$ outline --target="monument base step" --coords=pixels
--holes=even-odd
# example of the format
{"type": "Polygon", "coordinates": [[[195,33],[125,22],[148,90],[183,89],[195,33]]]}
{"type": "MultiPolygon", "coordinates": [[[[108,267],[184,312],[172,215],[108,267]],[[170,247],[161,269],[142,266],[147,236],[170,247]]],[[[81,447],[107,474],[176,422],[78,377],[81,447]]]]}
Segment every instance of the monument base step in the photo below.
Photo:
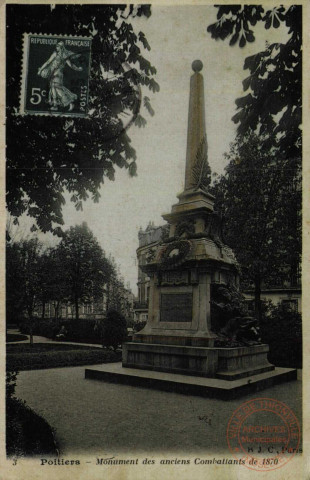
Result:
{"type": "Polygon", "coordinates": [[[216,378],[196,377],[185,375],[130,368],[124,368],[120,362],[119,363],[105,364],[95,367],[85,368],[85,379],[94,379],[109,382],[167,391],[190,395],[194,395],[206,397],[219,398],[226,400],[230,400],[246,394],[254,393],[277,384],[297,379],[297,369],[281,368],[277,367],[271,371],[258,374],[245,378],[233,380],[225,380],[216,378]]]}
{"type": "Polygon", "coordinates": [[[276,368],[272,365],[268,364],[264,366],[260,365],[259,367],[255,368],[249,370],[248,368],[244,369],[235,370],[231,372],[227,371],[217,371],[215,377],[219,379],[226,380],[230,381],[248,377],[262,373],[272,371],[276,368]]]}

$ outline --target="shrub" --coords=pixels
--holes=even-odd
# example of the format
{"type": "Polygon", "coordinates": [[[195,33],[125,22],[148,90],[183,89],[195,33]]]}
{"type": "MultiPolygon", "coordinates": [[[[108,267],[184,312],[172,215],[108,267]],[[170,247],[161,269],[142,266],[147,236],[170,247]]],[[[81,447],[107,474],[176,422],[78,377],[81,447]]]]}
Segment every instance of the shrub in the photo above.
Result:
{"type": "Polygon", "coordinates": [[[263,316],[261,324],[262,343],[268,343],[270,350],[268,357],[269,361],[279,367],[302,368],[302,322],[300,313],[293,311],[290,307],[281,303],[276,306],[270,306],[263,316]]]}
{"type": "Polygon", "coordinates": [[[102,341],[104,346],[112,346],[116,351],[117,346],[126,340],[127,334],[127,326],[125,317],[116,310],[110,310],[107,312],[107,316],[103,324],[102,335],[102,341]]]}
{"type": "Polygon", "coordinates": [[[7,370],[6,375],[6,397],[7,399],[11,398],[15,395],[16,381],[18,373],[18,371],[16,370],[10,369],[12,370],[7,370]]]}

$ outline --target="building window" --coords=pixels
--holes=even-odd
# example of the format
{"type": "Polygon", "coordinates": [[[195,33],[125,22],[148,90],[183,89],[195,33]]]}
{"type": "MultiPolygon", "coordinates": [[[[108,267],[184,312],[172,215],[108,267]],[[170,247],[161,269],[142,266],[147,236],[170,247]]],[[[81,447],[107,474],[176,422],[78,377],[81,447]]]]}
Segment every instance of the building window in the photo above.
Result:
{"type": "Polygon", "coordinates": [[[88,304],[84,305],[84,314],[91,314],[92,312],[92,304],[88,304]]]}

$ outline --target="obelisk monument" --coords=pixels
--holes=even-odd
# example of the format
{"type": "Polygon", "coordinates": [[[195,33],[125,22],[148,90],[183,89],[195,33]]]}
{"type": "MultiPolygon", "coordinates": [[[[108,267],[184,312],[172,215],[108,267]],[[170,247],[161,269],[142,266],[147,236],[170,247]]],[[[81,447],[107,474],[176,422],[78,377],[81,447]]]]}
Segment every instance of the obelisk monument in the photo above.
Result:
{"type": "MultiPolygon", "coordinates": [[[[188,369],[188,373],[205,369],[202,351],[193,347],[213,347],[216,336],[211,330],[211,311],[210,307],[211,283],[217,279],[223,282],[238,282],[237,262],[231,250],[221,240],[220,220],[213,210],[214,198],[207,190],[210,182],[210,168],[208,163],[205,124],[204,93],[204,83],[201,71],[203,62],[196,60],[192,65],[194,72],[191,77],[190,87],[187,144],[184,191],[178,196],[179,202],[172,206],[171,213],[162,216],[170,226],[169,238],[158,245],[152,260],[142,267],[150,278],[150,288],[148,322],[143,330],[134,335],[133,343],[128,350],[135,349],[135,353],[128,352],[127,359],[123,363],[132,365],[156,358],[155,351],[161,352],[159,356],[163,364],[157,367],[161,369],[172,368],[169,362],[178,362],[180,352],[179,347],[187,347],[191,349],[184,353],[190,355],[192,364],[188,369]],[[138,356],[136,349],[142,349],[138,356]]],[[[208,351],[208,369],[212,370],[211,362],[212,352],[208,351]]]]}
{"type": "Polygon", "coordinates": [[[267,361],[269,346],[264,344],[234,346],[229,344],[223,347],[219,338],[220,333],[212,321],[210,307],[213,291],[226,286],[238,287],[239,278],[237,262],[231,249],[225,245],[221,236],[221,221],[214,209],[214,198],[208,191],[210,180],[210,171],[207,155],[207,141],[205,123],[203,67],[201,61],[197,60],[192,63],[193,72],[190,81],[190,90],[184,190],[178,197],[179,201],[172,208],[170,213],[162,215],[169,225],[169,236],[158,243],[145,248],[146,265],[141,266],[150,279],[148,318],[146,326],[132,337],[134,341],[123,343],[122,367],[104,365],[100,370],[86,369],[86,377],[106,380],[208,395],[217,395],[228,399],[243,392],[247,393],[252,387],[255,391],[269,385],[296,378],[296,370],[276,368],[267,361]],[[192,377],[188,382],[175,374],[206,377],[195,382],[192,377]],[[140,370],[152,370],[148,375],[140,370]],[[158,372],[167,372],[162,377],[158,372]]]}

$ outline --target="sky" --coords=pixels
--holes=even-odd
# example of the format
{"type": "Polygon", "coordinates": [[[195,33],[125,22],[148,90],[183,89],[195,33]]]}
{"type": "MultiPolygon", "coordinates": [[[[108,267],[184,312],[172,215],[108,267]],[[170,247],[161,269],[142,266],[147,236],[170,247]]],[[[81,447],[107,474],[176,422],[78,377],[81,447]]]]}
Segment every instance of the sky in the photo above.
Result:
{"type": "MultiPolygon", "coordinates": [[[[225,166],[224,154],[235,137],[236,127],[230,119],[236,113],[235,99],[243,95],[242,81],[248,74],[243,70],[244,58],[265,48],[265,41],[287,41],[287,32],[283,26],[277,30],[267,31],[261,26],[255,28],[256,41],[240,50],[238,45],[230,47],[228,42],[215,41],[207,31],[207,26],[215,21],[217,9],[212,6],[153,6],[151,17],[131,20],[135,30],[144,32],[151,47],[151,52],[145,51],[145,56],[157,69],[156,81],[160,84],[160,92],[155,94],[146,89],[142,93],[150,98],[155,114],[152,118],[146,112],[142,112],[147,121],[145,128],[130,127],[128,134],[137,153],[138,176],[131,178],[127,171],[117,169],[114,183],[107,179],[101,190],[101,198],[98,204],[88,201],[84,203],[83,212],[77,211],[69,201],[63,210],[65,226],[80,224],[85,220],[106,253],[114,257],[126,284],[128,282],[136,295],[137,270],[136,251],[138,247],[138,231],[141,226],[144,230],[151,220],[157,226],[165,223],[161,215],[170,211],[172,204],[177,202],[176,195],[183,190],[185,166],[189,84],[192,72],[191,65],[193,60],[200,59],[204,65],[202,73],[204,77],[206,124],[208,147],[208,159],[212,172],[222,173],[225,166]]],[[[55,237],[41,234],[40,239],[49,245],[55,243],[55,237]]],[[[25,233],[31,224],[26,220],[22,220],[21,229],[25,233]]]]}

